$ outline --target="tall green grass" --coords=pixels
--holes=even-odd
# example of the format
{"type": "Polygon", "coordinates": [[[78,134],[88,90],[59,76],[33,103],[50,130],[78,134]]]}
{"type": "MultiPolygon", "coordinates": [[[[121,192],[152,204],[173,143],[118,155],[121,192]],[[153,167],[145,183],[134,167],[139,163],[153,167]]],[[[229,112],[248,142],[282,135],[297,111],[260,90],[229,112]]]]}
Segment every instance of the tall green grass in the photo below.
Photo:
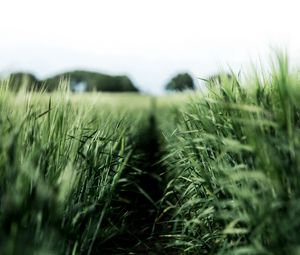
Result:
{"type": "Polygon", "coordinates": [[[226,78],[207,85],[208,89],[204,94],[191,97],[189,104],[181,109],[179,104],[175,109],[170,108],[168,121],[161,120],[161,128],[165,135],[165,154],[164,163],[168,171],[170,181],[164,196],[162,214],[169,214],[170,219],[164,224],[169,224],[170,232],[164,235],[170,239],[170,246],[175,247],[184,254],[300,254],[300,248],[300,160],[300,78],[298,72],[291,71],[286,55],[278,54],[272,64],[271,73],[262,75],[258,72],[242,83],[238,77],[231,79],[226,78]]]}
{"type": "Polygon", "coordinates": [[[74,96],[62,87],[60,91],[50,94],[27,92],[25,89],[17,93],[9,91],[9,83],[3,82],[0,87],[0,242],[0,254],[92,254],[103,251],[104,243],[123,231],[124,226],[120,223],[127,212],[121,215],[117,208],[111,208],[112,201],[117,198],[116,189],[118,183],[127,181],[122,174],[132,156],[136,137],[140,128],[144,125],[149,106],[147,97],[138,98],[131,95],[123,95],[118,97],[115,104],[107,103],[107,94],[89,94],[89,96],[74,96]],[[131,101],[137,108],[123,107],[131,101]]]}
{"type": "Polygon", "coordinates": [[[198,254],[300,254],[300,167],[300,78],[298,72],[291,70],[286,55],[278,54],[273,62],[269,73],[256,71],[243,82],[239,77],[226,75],[220,80],[211,81],[204,93],[179,94],[164,96],[156,99],[156,103],[147,96],[128,94],[117,95],[92,93],[77,95],[69,93],[63,81],[59,91],[50,94],[31,92],[24,88],[17,92],[9,91],[9,82],[2,81],[0,85],[0,254],[198,254]]]}

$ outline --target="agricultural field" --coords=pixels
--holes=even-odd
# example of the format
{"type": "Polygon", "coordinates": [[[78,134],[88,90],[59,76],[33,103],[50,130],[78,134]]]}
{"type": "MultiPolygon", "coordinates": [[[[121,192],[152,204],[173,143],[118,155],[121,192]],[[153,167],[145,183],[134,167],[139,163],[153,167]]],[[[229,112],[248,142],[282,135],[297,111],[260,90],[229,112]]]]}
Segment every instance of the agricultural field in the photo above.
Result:
{"type": "Polygon", "coordinates": [[[219,80],[210,81],[205,91],[173,94],[155,97],[131,93],[118,94],[100,93],[73,94],[66,89],[66,84],[62,83],[59,90],[54,92],[30,92],[24,88],[17,92],[9,89],[9,81],[2,81],[0,88],[0,254],[233,254],[300,254],[300,161],[300,80],[299,73],[290,69],[287,57],[282,55],[274,62],[269,73],[257,72],[245,79],[225,76],[219,80]]]}

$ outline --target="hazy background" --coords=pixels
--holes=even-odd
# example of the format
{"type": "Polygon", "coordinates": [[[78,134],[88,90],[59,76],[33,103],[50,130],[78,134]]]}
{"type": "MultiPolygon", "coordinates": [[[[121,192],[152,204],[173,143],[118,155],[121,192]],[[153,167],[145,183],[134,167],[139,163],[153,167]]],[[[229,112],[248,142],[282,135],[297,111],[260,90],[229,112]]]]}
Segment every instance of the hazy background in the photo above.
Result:
{"type": "Polygon", "coordinates": [[[299,16],[299,1],[253,0],[181,0],[153,0],[149,1],[137,0],[87,0],[83,1],[69,0],[0,0],[0,72],[5,73],[17,70],[31,71],[40,78],[63,71],[75,69],[85,69],[112,74],[126,74],[144,91],[159,92],[170,78],[178,72],[188,71],[195,77],[205,77],[217,72],[221,67],[225,69],[230,66],[237,71],[244,69],[251,60],[255,62],[260,55],[264,62],[270,52],[270,46],[287,48],[293,60],[298,60],[300,51],[299,16]]]}

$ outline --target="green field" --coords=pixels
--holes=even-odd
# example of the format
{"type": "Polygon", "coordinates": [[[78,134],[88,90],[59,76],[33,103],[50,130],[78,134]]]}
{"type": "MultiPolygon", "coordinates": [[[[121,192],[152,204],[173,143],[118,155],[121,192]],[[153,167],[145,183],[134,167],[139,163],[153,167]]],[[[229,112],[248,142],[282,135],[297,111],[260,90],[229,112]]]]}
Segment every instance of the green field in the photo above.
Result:
{"type": "Polygon", "coordinates": [[[25,88],[17,92],[9,90],[9,81],[3,81],[0,86],[0,254],[201,254],[300,254],[300,81],[299,72],[291,70],[286,56],[278,56],[269,73],[255,71],[246,79],[224,77],[219,81],[211,81],[204,92],[182,93],[154,97],[132,93],[117,94],[99,93],[72,94],[63,86],[56,93],[30,92],[25,88]]]}

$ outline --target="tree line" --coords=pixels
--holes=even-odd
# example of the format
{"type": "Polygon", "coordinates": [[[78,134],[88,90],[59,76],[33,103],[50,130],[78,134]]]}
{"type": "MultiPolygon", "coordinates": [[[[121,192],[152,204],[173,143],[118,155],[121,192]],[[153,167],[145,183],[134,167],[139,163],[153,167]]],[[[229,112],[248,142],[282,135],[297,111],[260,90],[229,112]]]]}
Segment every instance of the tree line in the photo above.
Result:
{"type": "MultiPolygon", "coordinates": [[[[93,91],[114,92],[139,92],[138,87],[134,85],[130,78],[125,75],[114,76],[95,72],[88,71],[76,70],[77,71],[64,72],[48,78],[41,80],[31,73],[19,72],[11,73],[9,77],[10,85],[10,89],[17,91],[23,86],[25,85],[28,90],[40,91],[43,90],[50,92],[57,90],[61,82],[66,80],[69,81],[71,91],[76,92],[89,92],[93,91]]],[[[171,79],[165,86],[165,90],[170,91],[174,91],[195,90],[195,85],[194,80],[190,74],[186,73],[179,73],[171,79]]],[[[224,74],[216,74],[209,77],[206,81],[210,84],[219,83],[224,74]]],[[[231,79],[231,75],[225,74],[227,78],[231,79]]]]}
{"type": "Polygon", "coordinates": [[[67,72],[56,75],[43,80],[38,79],[37,77],[30,73],[18,72],[10,74],[9,78],[10,82],[11,89],[15,90],[19,90],[22,85],[26,84],[29,90],[44,90],[50,92],[58,89],[59,85],[62,81],[66,80],[70,82],[70,89],[76,92],[76,87],[80,85],[84,85],[84,91],[90,92],[91,91],[123,92],[138,92],[138,89],[128,77],[124,75],[118,76],[113,76],[94,72],[86,71],[70,71],[72,72],[67,72]]]}

